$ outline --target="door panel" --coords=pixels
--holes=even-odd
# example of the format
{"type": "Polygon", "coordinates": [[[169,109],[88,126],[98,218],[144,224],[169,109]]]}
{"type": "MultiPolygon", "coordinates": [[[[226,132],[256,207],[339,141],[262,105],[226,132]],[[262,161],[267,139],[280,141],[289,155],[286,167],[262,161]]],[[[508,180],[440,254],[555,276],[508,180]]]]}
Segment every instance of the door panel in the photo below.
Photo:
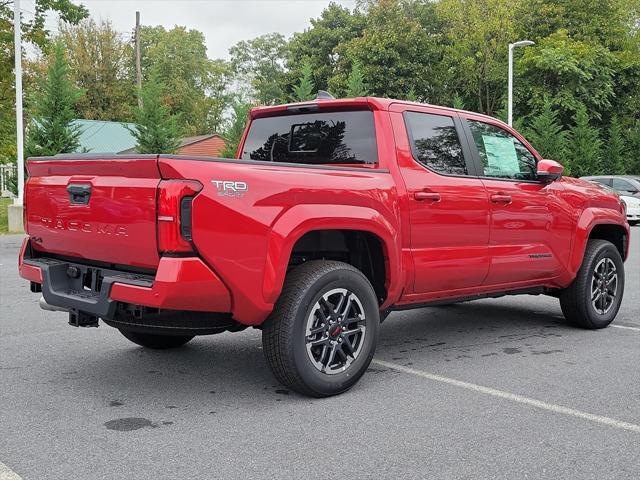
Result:
{"type": "Polygon", "coordinates": [[[414,294],[425,294],[473,287],[481,285],[488,271],[489,209],[488,196],[482,181],[474,176],[465,175],[473,168],[466,142],[460,142],[458,136],[462,131],[458,119],[434,109],[425,108],[415,112],[392,113],[394,124],[407,126],[396,131],[396,141],[399,167],[407,189],[410,219],[411,250],[414,262],[414,294]],[[446,171],[452,171],[454,175],[446,175],[446,171]]]}
{"type": "Polygon", "coordinates": [[[489,194],[491,217],[491,225],[489,245],[490,265],[488,276],[484,282],[487,286],[548,279],[561,274],[569,254],[573,227],[571,210],[563,198],[563,185],[559,182],[546,184],[536,180],[536,164],[539,158],[512,133],[500,125],[470,118],[465,129],[470,139],[482,180],[489,194]]]}

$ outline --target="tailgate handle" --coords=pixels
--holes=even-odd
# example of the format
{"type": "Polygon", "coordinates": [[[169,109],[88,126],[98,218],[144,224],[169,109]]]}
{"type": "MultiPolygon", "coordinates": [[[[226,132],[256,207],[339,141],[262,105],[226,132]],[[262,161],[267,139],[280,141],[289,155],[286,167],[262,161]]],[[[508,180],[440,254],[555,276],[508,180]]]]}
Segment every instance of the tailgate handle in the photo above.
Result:
{"type": "Polygon", "coordinates": [[[91,188],[93,187],[89,184],[71,184],[67,186],[67,190],[69,193],[70,202],[73,204],[87,205],[91,194],[91,188]]]}

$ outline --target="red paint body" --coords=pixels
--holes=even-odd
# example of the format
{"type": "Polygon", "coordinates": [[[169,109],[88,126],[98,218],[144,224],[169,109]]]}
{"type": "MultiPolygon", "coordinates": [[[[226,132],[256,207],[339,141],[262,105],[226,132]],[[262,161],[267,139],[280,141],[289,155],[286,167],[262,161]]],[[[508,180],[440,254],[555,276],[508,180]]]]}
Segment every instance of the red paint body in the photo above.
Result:
{"type": "MultiPolygon", "coordinates": [[[[518,137],[538,160],[543,160],[519,134],[495,119],[456,110],[413,103],[370,98],[312,102],[321,109],[371,109],[374,113],[379,164],[359,168],[298,165],[189,157],[155,156],[94,159],[31,159],[28,163],[30,177],[26,187],[26,226],[33,252],[107,263],[115,267],[144,269],[156,275],[152,288],[115,283],[110,298],[123,302],[169,309],[228,312],[243,325],[259,325],[268,316],[281,291],[293,246],[305,233],[315,230],[362,230],[377,236],[384,248],[387,296],[381,309],[406,307],[416,304],[533,287],[563,288],[569,285],[577,273],[589,235],[596,225],[605,224],[621,229],[628,240],[629,229],[619,197],[590,183],[568,178],[549,183],[440,175],[414,161],[402,113],[407,110],[480,120],[494,124],[518,137]],[[204,187],[192,198],[192,255],[164,256],[158,250],[158,187],[161,180],[196,180],[204,187]],[[67,185],[87,183],[93,187],[89,205],[70,205],[67,185]],[[221,196],[218,182],[229,182],[243,194],[221,196]]],[[[289,114],[286,105],[253,109],[251,118],[289,114]]],[[[39,284],[42,280],[38,270],[20,261],[21,276],[39,284]]]]}

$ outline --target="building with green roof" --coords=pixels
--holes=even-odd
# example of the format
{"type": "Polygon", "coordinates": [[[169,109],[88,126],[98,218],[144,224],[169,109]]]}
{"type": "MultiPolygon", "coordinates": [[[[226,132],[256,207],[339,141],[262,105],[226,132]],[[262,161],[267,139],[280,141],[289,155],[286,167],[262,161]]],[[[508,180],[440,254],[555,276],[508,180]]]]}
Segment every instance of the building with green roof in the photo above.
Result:
{"type": "Polygon", "coordinates": [[[78,127],[81,133],[79,138],[80,146],[75,153],[117,153],[135,147],[136,141],[134,137],[127,128],[133,128],[135,124],[129,123],[96,120],[76,119],[72,123],[78,127]]]}

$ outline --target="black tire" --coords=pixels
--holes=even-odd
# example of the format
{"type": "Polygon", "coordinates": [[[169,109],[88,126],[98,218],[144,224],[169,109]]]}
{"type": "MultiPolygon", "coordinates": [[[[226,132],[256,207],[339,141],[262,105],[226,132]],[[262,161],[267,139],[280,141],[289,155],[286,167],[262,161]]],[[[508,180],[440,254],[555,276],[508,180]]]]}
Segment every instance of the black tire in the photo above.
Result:
{"type": "Polygon", "coordinates": [[[628,221],[629,225],[634,226],[636,226],[640,224],[640,221],[636,221],[638,220],[634,221],[628,221]]]}
{"type": "Polygon", "coordinates": [[[162,335],[143,333],[123,329],[119,329],[123,336],[134,343],[147,348],[156,349],[170,349],[179,347],[189,342],[195,336],[169,335],[162,335]]]}
{"type": "Polygon", "coordinates": [[[589,329],[598,329],[606,327],[614,320],[620,307],[624,291],[624,265],[620,254],[615,246],[606,240],[593,239],[588,242],[581,266],[572,284],[560,292],[560,302],[563,314],[570,323],[576,326],[589,329]],[[600,278],[604,272],[604,276],[611,277],[603,286],[600,278]],[[613,292],[614,287],[612,275],[615,275],[615,292],[613,292]],[[592,299],[593,294],[601,296],[592,299]],[[601,270],[609,266],[608,270],[601,270]],[[615,265],[615,270],[611,267],[615,265]]]}
{"type": "Polygon", "coordinates": [[[266,359],[276,378],[285,386],[302,394],[315,397],[324,397],[343,393],[353,386],[366,371],[374,355],[377,342],[380,319],[378,304],[374,290],[367,278],[357,269],[346,263],[334,261],[311,261],[295,268],[287,276],[283,290],[271,314],[263,326],[262,341],[266,359]],[[318,330],[315,334],[307,333],[318,330]]]}

